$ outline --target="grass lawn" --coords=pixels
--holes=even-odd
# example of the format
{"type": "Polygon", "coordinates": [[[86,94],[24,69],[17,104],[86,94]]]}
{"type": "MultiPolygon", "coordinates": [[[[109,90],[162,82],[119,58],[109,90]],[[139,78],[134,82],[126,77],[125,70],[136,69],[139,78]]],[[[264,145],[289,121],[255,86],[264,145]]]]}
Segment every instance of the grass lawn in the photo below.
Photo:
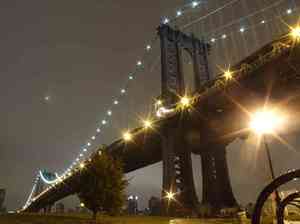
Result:
{"type": "MultiPolygon", "coordinates": [[[[160,217],[136,216],[109,217],[109,216],[97,216],[97,224],[225,224],[238,224],[238,220],[228,219],[207,219],[203,220],[199,219],[180,219],[160,217]]],[[[86,224],[91,223],[90,216],[86,215],[53,215],[25,214],[8,214],[6,215],[0,215],[0,224],[86,224]]]]}

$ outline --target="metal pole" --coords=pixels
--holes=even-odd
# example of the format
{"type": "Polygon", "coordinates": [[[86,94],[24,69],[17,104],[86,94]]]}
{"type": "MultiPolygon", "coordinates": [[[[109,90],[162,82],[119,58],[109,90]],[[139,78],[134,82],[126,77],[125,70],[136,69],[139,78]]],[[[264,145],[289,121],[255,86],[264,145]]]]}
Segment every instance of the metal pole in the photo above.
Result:
{"type": "Polygon", "coordinates": [[[265,135],[263,135],[263,140],[267,156],[269,166],[271,174],[271,179],[274,180],[275,178],[275,176],[272,162],[271,158],[270,149],[268,144],[267,139],[265,135]]]}
{"type": "MultiPolygon", "coordinates": [[[[267,140],[267,138],[264,134],[263,136],[263,140],[267,156],[269,167],[270,169],[272,182],[275,178],[274,170],[271,157],[270,150],[267,140]]],[[[280,198],[278,190],[276,188],[275,192],[275,196],[276,214],[277,217],[277,214],[280,202],[280,198]]]]}

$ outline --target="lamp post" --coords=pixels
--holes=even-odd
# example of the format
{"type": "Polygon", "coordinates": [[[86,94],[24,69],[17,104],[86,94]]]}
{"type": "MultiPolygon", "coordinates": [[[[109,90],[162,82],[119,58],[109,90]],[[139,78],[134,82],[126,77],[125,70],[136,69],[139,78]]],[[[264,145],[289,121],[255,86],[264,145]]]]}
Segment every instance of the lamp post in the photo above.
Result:
{"type": "MultiPolygon", "coordinates": [[[[262,139],[266,153],[271,176],[271,180],[275,180],[275,175],[272,161],[271,157],[270,148],[267,141],[267,135],[270,134],[274,134],[276,130],[278,130],[283,124],[283,120],[284,122],[283,116],[277,113],[273,110],[268,110],[264,108],[263,110],[258,111],[255,113],[253,115],[250,123],[250,127],[253,132],[262,137],[262,139]]],[[[275,191],[275,210],[277,216],[277,210],[280,202],[280,198],[277,188],[275,191]]]]}

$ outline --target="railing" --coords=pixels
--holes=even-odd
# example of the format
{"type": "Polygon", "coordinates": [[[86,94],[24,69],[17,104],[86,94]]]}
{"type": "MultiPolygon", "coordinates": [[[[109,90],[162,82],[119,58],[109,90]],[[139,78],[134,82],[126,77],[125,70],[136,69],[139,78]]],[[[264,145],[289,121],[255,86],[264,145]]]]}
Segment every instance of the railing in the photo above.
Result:
{"type": "MultiPolygon", "coordinates": [[[[296,170],[294,170],[285,174],[282,175],[273,180],[270,184],[266,186],[262,192],[260,194],[255,205],[254,211],[252,217],[252,224],[259,224],[263,222],[263,208],[267,201],[270,196],[274,193],[281,187],[286,184],[299,178],[300,178],[300,169],[296,170]]],[[[276,201],[275,212],[274,218],[276,218],[278,224],[284,224],[284,220],[285,216],[284,212],[285,208],[289,205],[293,206],[299,209],[300,212],[300,204],[298,204],[300,201],[300,193],[297,191],[288,195],[284,198],[280,198],[276,201]]]]}

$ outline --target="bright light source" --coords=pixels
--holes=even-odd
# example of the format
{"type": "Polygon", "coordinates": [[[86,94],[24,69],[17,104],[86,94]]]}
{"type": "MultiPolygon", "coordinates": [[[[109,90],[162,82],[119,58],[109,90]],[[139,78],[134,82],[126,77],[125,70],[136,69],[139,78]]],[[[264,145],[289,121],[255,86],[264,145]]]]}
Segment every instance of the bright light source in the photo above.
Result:
{"type": "Polygon", "coordinates": [[[157,100],[155,104],[157,106],[161,106],[162,105],[162,101],[161,100],[157,100]]]}
{"type": "Polygon", "coordinates": [[[141,66],[142,64],[141,60],[140,62],[139,60],[137,63],[137,66],[141,66]]]}
{"type": "Polygon", "coordinates": [[[49,101],[50,100],[50,96],[46,96],[43,98],[47,101],[49,101]]]}
{"type": "Polygon", "coordinates": [[[168,109],[162,106],[161,108],[160,106],[156,112],[156,116],[159,117],[163,117],[165,115],[174,111],[174,109],[168,109]]]}
{"type": "Polygon", "coordinates": [[[100,133],[102,131],[100,130],[102,129],[98,128],[96,129],[97,133],[100,133]]]}
{"type": "Polygon", "coordinates": [[[180,10],[179,9],[176,13],[176,14],[178,17],[182,15],[182,11],[180,10]]]}
{"type": "Polygon", "coordinates": [[[241,29],[240,27],[240,31],[242,34],[245,30],[245,28],[243,26],[241,29]]]}
{"type": "Polygon", "coordinates": [[[198,6],[199,4],[199,2],[197,1],[193,1],[192,4],[192,8],[194,8],[198,6]]]}
{"type": "Polygon", "coordinates": [[[144,128],[148,129],[152,127],[152,122],[149,120],[145,120],[143,121],[144,127],[144,128]]]}
{"type": "Polygon", "coordinates": [[[290,35],[291,35],[293,39],[298,40],[300,40],[300,26],[296,26],[296,27],[291,29],[290,35]]]}
{"type": "Polygon", "coordinates": [[[263,20],[262,19],[261,24],[265,24],[265,20],[263,20]]]}
{"type": "Polygon", "coordinates": [[[125,132],[123,135],[123,139],[128,142],[129,141],[133,140],[132,139],[132,134],[129,132],[125,132]]]}
{"type": "Polygon", "coordinates": [[[125,89],[121,89],[121,93],[123,94],[127,91],[125,89]]]}
{"type": "Polygon", "coordinates": [[[129,77],[129,80],[133,80],[133,76],[131,74],[129,77]]]}
{"type": "Polygon", "coordinates": [[[84,163],[80,163],[80,167],[82,170],[85,166],[85,164],[84,163]]]}
{"type": "Polygon", "coordinates": [[[163,24],[168,24],[169,23],[169,19],[167,17],[163,19],[163,24]]]}
{"type": "Polygon", "coordinates": [[[80,207],[85,207],[85,204],[84,203],[80,203],[80,207]]]}
{"type": "Polygon", "coordinates": [[[171,192],[166,192],[166,197],[170,202],[170,200],[174,200],[175,196],[175,193],[174,193],[170,191],[171,192]]]}
{"type": "Polygon", "coordinates": [[[151,45],[147,45],[146,47],[146,51],[147,49],[148,51],[151,49],[151,45]]]}
{"type": "Polygon", "coordinates": [[[79,158],[77,158],[76,161],[79,161],[79,158]]]}
{"type": "Polygon", "coordinates": [[[85,148],[82,150],[85,152],[87,152],[87,149],[85,148]]]}
{"type": "Polygon", "coordinates": [[[287,14],[291,14],[292,13],[292,9],[287,9],[287,12],[286,10],[287,14]]]}
{"type": "Polygon", "coordinates": [[[94,140],[97,138],[94,136],[92,136],[91,139],[94,140]]]}
{"type": "Polygon", "coordinates": [[[213,43],[217,40],[214,38],[212,38],[211,41],[213,43]]]}
{"type": "Polygon", "coordinates": [[[102,120],[102,125],[108,124],[107,123],[107,121],[106,120],[102,120]]]}
{"type": "Polygon", "coordinates": [[[119,103],[116,99],[114,102],[114,105],[118,105],[119,103]]]}
{"type": "Polygon", "coordinates": [[[78,155],[81,157],[83,157],[83,154],[78,155]]]}
{"type": "Polygon", "coordinates": [[[107,111],[108,116],[111,116],[112,115],[112,111],[110,110],[107,111]]]}
{"type": "Polygon", "coordinates": [[[190,106],[191,103],[189,98],[186,96],[185,96],[180,99],[180,103],[182,107],[186,107],[190,106]]]}
{"type": "Polygon", "coordinates": [[[225,35],[224,33],[222,36],[222,39],[226,39],[227,37],[226,33],[225,35]]]}
{"type": "Polygon", "coordinates": [[[88,141],[87,146],[91,146],[91,143],[89,142],[88,141]]]}
{"type": "Polygon", "coordinates": [[[228,71],[225,71],[223,75],[226,80],[229,80],[233,78],[233,72],[229,71],[231,70],[226,70],[228,71]]]}
{"type": "Polygon", "coordinates": [[[264,110],[266,109],[258,111],[255,113],[254,113],[250,122],[250,128],[256,133],[260,135],[265,134],[269,134],[275,132],[279,127],[283,125],[284,121],[284,120],[283,116],[279,114],[274,111],[270,110],[264,110]]]}

